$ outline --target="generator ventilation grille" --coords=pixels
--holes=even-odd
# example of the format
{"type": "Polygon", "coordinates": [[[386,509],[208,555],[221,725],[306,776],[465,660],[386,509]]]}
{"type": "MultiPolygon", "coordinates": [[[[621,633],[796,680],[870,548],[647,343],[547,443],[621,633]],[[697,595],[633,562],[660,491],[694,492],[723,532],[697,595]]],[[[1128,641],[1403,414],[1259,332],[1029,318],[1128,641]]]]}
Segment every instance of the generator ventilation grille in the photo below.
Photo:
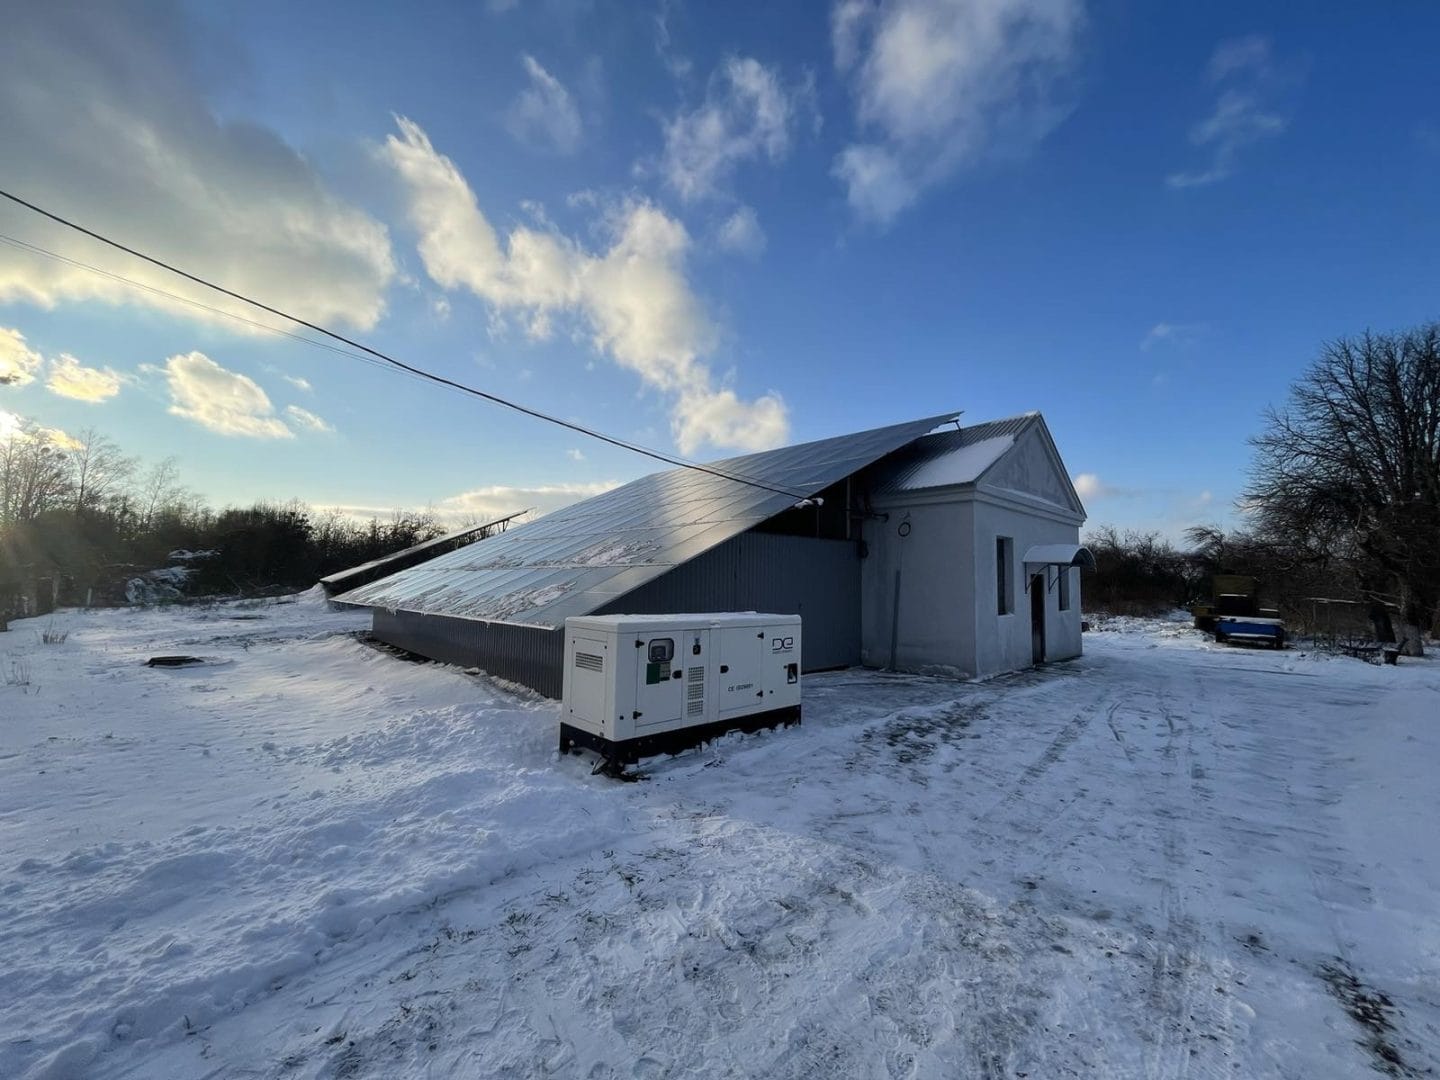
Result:
{"type": "Polygon", "coordinates": [[[686,699],[686,717],[704,716],[704,680],[705,668],[701,666],[688,668],[686,699]]]}
{"type": "Polygon", "coordinates": [[[597,672],[603,672],[603,657],[599,655],[581,652],[576,652],[575,657],[575,667],[581,669],[597,672]]]}

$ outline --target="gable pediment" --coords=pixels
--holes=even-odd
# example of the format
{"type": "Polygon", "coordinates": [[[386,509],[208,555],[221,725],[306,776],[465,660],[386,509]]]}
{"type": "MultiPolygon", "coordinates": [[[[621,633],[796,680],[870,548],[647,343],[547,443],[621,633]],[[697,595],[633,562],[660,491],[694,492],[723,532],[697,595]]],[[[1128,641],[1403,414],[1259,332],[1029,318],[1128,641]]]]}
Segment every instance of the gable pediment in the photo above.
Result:
{"type": "Polygon", "coordinates": [[[1035,423],[1017,438],[1013,446],[980,477],[977,487],[1001,495],[1017,495],[1045,503],[1083,517],[1084,509],[1069,480],[1065,467],[1041,423],[1035,423]]]}

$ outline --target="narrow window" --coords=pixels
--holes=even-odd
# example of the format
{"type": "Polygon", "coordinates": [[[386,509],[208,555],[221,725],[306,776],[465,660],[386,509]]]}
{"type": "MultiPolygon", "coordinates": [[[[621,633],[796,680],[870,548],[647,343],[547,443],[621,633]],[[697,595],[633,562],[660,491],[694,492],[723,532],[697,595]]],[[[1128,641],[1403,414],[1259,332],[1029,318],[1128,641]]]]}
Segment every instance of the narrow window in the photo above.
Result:
{"type": "Polygon", "coordinates": [[[1013,580],[1013,540],[1008,537],[997,537],[996,544],[997,590],[997,606],[998,614],[1005,615],[1013,613],[1014,607],[1013,580]]]}
{"type": "Polygon", "coordinates": [[[1071,607],[1071,568],[1062,566],[1059,570],[1058,589],[1058,607],[1060,611],[1068,611],[1071,607]]]}

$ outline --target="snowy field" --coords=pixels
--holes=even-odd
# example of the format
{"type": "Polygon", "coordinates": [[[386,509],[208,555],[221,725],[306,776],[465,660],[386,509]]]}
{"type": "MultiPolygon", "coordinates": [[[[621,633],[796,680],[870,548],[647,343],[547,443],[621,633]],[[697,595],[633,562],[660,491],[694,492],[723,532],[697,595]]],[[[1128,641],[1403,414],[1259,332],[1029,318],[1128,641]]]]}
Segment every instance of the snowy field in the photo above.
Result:
{"type": "Polygon", "coordinates": [[[1440,661],[1403,661],[1397,669],[1307,655],[1218,648],[1184,625],[1120,620],[1087,636],[1084,659],[982,684],[847,671],[807,679],[804,726],[723,741],[649,766],[646,782],[625,784],[590,776],[588,759],[556,757],[557,707],[450,668],[405,662],[355,639],[367,615],[331,612],[309,595],[285,603],[55,614],[0,634],[0,1077],[937,1077],[1423,1077],[1440,1065],[1440,661]],[[207,657],[199,668],[149,669],[142,661],[162,652],[207,657]]]}

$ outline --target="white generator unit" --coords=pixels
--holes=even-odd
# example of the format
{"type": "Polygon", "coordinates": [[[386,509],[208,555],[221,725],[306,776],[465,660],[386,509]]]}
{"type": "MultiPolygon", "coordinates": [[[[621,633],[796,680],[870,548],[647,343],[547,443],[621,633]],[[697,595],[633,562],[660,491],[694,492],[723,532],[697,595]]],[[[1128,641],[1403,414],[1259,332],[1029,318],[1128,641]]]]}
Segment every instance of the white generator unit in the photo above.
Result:
{"type": "Polygon", "coordinates": [[[615,615],[567,618],[559,747],[563,754],[578,746],[596,750],[613,769],[657,753],[673,753],[736,729],[748,731],[801,721],[801,618],[797,615],[724,613],[685,615],[615,615]]]}

